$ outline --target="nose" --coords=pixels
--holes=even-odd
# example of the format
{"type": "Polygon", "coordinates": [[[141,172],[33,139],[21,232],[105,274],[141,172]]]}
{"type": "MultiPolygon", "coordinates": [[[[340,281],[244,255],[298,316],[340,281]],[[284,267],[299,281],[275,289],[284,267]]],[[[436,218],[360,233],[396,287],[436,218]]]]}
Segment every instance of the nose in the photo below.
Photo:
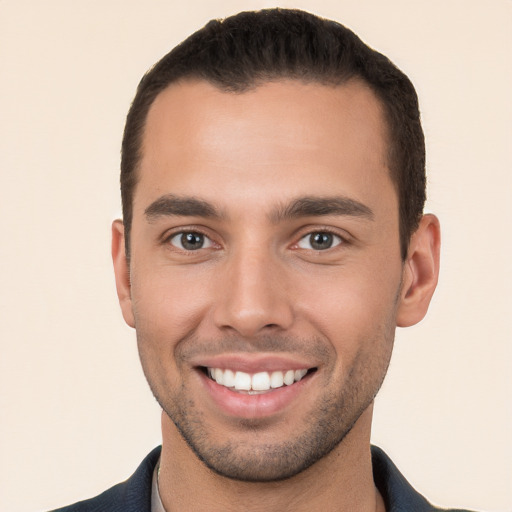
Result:
{"type": "Polygon", "coordinates": [[[239,251],[225,262],[225,268],[217,277],[216,306],[214,312],[214,321],[217,327],[224,331],[234,331],[239,335],[245,337],[253,337],[266,331],[278,330],[283,331],[290,328],[293,322],[293,315],[292,300],[282,264],[275,255],[271,255],[265,251],[239,251]]]}

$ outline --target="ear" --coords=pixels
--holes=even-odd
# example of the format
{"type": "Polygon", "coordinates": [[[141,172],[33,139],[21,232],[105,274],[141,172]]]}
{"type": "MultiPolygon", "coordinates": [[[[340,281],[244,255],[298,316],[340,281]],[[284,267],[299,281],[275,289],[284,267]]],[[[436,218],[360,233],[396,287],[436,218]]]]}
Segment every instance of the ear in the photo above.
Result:
{"type": "Polygon", "coordinates": [[[127,324],[131,327],[135,327],[134,317],[132,308],[130,275],[129,266],[126,255],[125,248],[124,226],[122,220],[115,220],[112,225],[112,257],[113,261],[117,292],[123,316],[127,324]]]}
{"type": "Polygon", "coordinates": [[[418,228],[411,238],[407,258],[404,264],[400,302],[397,314],[397,326],[404,327],[414,325],[423,319],[428,309],[429,304],[437,284],[439,272],[440,238],[440,227],[438,219],[433,214],[423,215],[418,228]]]}

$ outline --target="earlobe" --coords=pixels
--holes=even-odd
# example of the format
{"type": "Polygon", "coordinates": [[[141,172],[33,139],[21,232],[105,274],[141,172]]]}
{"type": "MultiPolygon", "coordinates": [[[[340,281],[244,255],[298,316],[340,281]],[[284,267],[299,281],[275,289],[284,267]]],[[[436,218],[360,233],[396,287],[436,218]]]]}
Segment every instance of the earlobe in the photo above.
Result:
{"type": "Polygon", "coordinates": [[[124,226],[122,220],[115,220],[112,225],[112,254],[117,292],[123,316],[127,324],[131,327],[135,327],[131,297],[131,288],[129,266],[125,250],[124,226]]]}
{"type": "Polygon", "coordinates": [[[418,229],[411,237],[407,259],[404,264],[400,302],[397,314],[397,326],[404,327],[413,325],[422,320],[426,313],[431,299],[437,284],[439,272],[440,244],[440,227],[438,219],[434,215],[428,214],[421,219],[418,229]]]}

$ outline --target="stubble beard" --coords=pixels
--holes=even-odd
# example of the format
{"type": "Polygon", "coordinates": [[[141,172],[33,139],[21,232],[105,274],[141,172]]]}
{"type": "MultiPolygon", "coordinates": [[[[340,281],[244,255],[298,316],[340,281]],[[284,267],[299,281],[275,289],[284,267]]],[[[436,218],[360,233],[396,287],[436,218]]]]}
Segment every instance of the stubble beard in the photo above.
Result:
{"type": "MultiPolygon", "coordinates": [[[[221,476],[240,481],[251,482],[269,482],[287,479],[302,472],[327,455],[344,440],[364,411],[371,405],[384,379],[389,364],[394,338],[394,327],[385,326],[376,338],[363,346],[374,348],[371,354],[361,350],[356,356],[350,371],[336,389],[328,386],[329,377],[334,380],[335,375],[327,375],[326,390],[308,416],[296,430],[296,435],[280,442],[257,441],[259,434],[265,431],[265,420],[239,420],[237,428],[253,434],[254,443],[247,443],[247,435],[238,441],[235,434],[222,441],[213,438],[207,419],[190,397],[183,382],[180,388],[172,393],[163,386],[157,386],[145,361],[142,348],[144,341],[138,337],[139,350],[144,371],[153,394],[165,413],[171,420],[194,454],[210,469],[221,476]]],[[[306,342],[311,346],[322,346],[318,340],[306,342]]],[[[273,340],[273,346],[281,346],[273,340]]]]}

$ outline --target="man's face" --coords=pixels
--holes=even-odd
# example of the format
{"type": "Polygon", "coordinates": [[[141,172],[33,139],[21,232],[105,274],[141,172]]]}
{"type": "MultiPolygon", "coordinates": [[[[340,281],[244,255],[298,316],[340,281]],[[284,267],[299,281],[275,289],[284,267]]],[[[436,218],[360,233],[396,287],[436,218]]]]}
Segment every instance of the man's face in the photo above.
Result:
{"type": "Polygon", "coordinates": [[[295,475],[333,450],[369,408],[385,374],[392,349],[403,267],[400,256],[397,196],[387,168],[387,141],[381,105],[369,89],[357,81],[338,87],[285,81],[266,84],[243,94],[225,93],[204,82],[185,82],[171,86],[157,97],[148,114],[138,183],[135,191],[131,240],[131,297],[122,307],[127,322],[135,327],[143,369],[157,400],[199,458],[220,474],[244,480],[273,480],[295,475]]]}

